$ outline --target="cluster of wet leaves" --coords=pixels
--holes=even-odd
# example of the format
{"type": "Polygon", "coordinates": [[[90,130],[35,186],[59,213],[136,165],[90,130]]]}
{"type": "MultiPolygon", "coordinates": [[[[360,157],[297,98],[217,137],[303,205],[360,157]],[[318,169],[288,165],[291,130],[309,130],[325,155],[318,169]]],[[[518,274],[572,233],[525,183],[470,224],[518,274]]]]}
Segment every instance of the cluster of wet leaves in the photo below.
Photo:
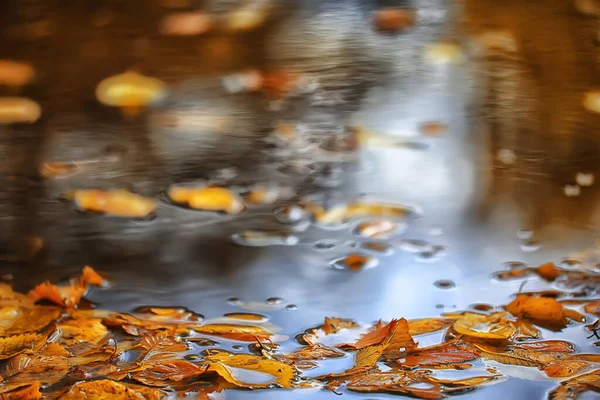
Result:
{"type": "MultiPolygon", "coordinates": [[[[303,389],[359,392],[364,393],[382,392],[431,399],[462,393],[503,381],[507,378],[487,363],[504,364],[540,370],[549,377],[563,379],[549,395],[551,399],[571,399],[585,391],[600,391],[600,355],[579,353],[575,345],[563,340],[542,340],[543,329],[561,330],[569,324],[583,323],[587,317],[553,298],[521,293],[507,305],[482,312],[469,311],[443,314],[439,317],[410,320],[402,318],[365,325],[352,320],[332,317],[296,337],[300,347],[266,327],[263,320],[237,317],[215,322],[204,321],[203,316],[183,307],[139,307],[131,313],[119,313],[85,307],[81,301],[90,286],[106,286],[107,282],[90,267],[85,267],[81,276],[60,285],[44,282],[25,295],[14,291],[7,283],[0,286],[0,344],[3,366],[0,372],[0,398],[5,399],[32,399],[51,398],[74,399],[156,399],[184,396],[208,399],[212,393],[230,389],[303,389]],[[306,372],[321,366],[320,361],[345,358],[353,362],[346,370],[313,376],[306,372]],[[436,333],[441,342],[428,346],[419,346],[419,336],[436,333]],[[438,375],[439,370],[465,371],[464,378],[444,379],[438,375]]],[[[579,299],[577,303],[587,315],[600,317],[600,300],[579,299]]]]}

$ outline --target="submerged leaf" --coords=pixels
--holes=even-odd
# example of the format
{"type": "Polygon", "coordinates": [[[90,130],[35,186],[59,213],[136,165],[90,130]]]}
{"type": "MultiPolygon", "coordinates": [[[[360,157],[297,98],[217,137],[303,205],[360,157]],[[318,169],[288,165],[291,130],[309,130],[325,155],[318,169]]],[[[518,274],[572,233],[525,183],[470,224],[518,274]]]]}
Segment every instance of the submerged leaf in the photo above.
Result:
{"type": "Polygon", "coordinates": [[[85,382],[79,382],[72,386],[65,394],[60,397],[63,400],[97,400],[101,399],[122,400],[158,400],[167,398],[167,394],[161,390],[153,388],[146,388],[141,386],[116,382],[111,380],[104,379],[85,382]]]}

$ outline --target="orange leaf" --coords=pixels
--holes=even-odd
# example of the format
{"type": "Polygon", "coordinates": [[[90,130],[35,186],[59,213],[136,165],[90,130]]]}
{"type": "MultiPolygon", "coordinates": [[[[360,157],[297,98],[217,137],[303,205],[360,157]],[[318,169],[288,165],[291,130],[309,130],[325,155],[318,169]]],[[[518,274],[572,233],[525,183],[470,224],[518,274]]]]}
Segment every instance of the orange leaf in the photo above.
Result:
{"type": "Polygon", "coordinates": [[[157,400],[167,398],[166,393],[161,390],[152,388],[147,388],[135,385],[121,383],[105,379],[85,382],[79,382],[72,386],[69,391],[60,397],[63,400],[90,400],[99,399],[138,400],[142,399],[149,400],[157,400]]]}
{"type": "Polygon", "coordinates": [[[346,344],[342,346],[354,349],[359,349],[373,345],[378,344],[389,334],[390,328],[396,324],[394,321],[384,325],[380,319],[372,330],[360,337],[356,343],[352,344],[346,344]],[[394,324],[391,323],[394,322],[394,324]]]}
{"type": "Polygon", "coordinates": [[[348,390],[357,392],[366,393],[382,392],[383,393],[399,393],[426,399],[438,399],[444,397],[440,390],[439,385],[430,383],[429,388],[419,388],[416,384],[423,383],[426,376],[426,371],[416,371],[414,372],[395,370],[383,372],[368,372],[352,376],[347,383],[348,390]]]}
{"type": "Polygon", "coordinates": [[[192,327],[192,329],[198,333],[228,338],[234,340],[248,342],[254,342],[257,338],[261,340],[268,340],[273,334],[267,330],[259,326],[227,324],[207,324],[192,327]]]}
{"type": "Polygon", "coordinates": [[[15,388],[9,388],[9,390],[5,391],[0,390],[0,400],[37,400],[42,398],[42,395],[40,391],[40,383],[38,382],[22,385],[15,388]]]}
{"type": "Polygon", "coordinates": [[[432,333],[446,328],[452,325],[453,321],[452,319],[442,318],[423,318],[425,319],[410,320],[408,321],[409,325],[409,332],[412,336],[432,333]]]}
{"type": "Polygon", "coordinates": [[[90,285],[97,286],[102,286],[105,284],[105,280],[91,267],[86,265],[83,269],[81,279],[82,282],[90,285]]]}
{"type": "Polygon", "coordinates": [[[551,298],[541,298],[524,295],[518,295],[511,303],[506,306],[506,310],[515,316],[521,318],[529,319],[533,321],[537,324],[552,329],[561,329],[565,327],[567,323],[567,319],[562,304],[551,298]]]}
{"type": "Polygon", "coordinates": [[[600,317],[600,300],[597,300],[584,306],[584,311],[587,313],[600,317]]]}
{"type": "Polygon", "coordinates": [[[479,354],[476,350],[464,344],[457,342],[450,342],[416,350],[406,357],[404,361],[396,360],[400,364],[409,367],[433,367],[446,366],[452,364],[464,363],[478,358],[479,354]]]}
{"type": "Polygon", "coordinates": [[[577,376],[573,378],[563,381],[553,390],[549,393],[548,398],[552,400],[569,400],[577,398],[579,394],[591,390],[596,392],[600,392],[600,368],[587,374],[577,376]]]}
{"type": "Polygon", "coordinates": [[[576,361],[568,360],[553,364],[549,365],[542,368],[548,377],[557,378],[561,378],[568,377],[572,376],[586,368],[590,365],[588,362],[582,361],[576,361]]]}
{"type": "Polygon", "coordinates": [[[148,386],[163,387],[172,385],[175,382],[180,382],[200,375],[206,372],[206,368],[202,368],[187,361],[181,360],[168,360],[155,363],[149,368],[132,374],[132,378],[148,386]]]}
{"type": "Polygon", "coordinates": [[[45,282],[37,286],[28,293],[29,298],[35,301],[43,300],[44,299],[65,307],[73,307],[77,305],[87,290],[87,285],[78,281],[79,282],[73,282],[69,285],[60,287],[49,282],[45,282]]]}
{"type": "Polygon", "coordinates": [[[358,327],[357,323],[351,320],[334,317],[326,317],[324,324],[319,328],[326,334],[333,334],[337,332],[342,329],[349,329],[353,328],[358,327]]]}
{"type": "MultiPolygon", "coordinates": [[[[417,345],[413,339],[409,332],[409,326],[406,319],[396,320],[396,325],[391,328],[390,329],[391,338],[383,353],[382,358],[389,361],[395,360],[404,354],[411,351],[417,345]]],[[[392,324],[393,321],[389,323],[392,324]]]]}
{"type": "Polygon", "coordinates": [[[559,275],[560,277],[561,271],[552,263],[547,263],[539,266],[536,270],[537,274],[544,279],[548,281],[554,281],[559,275]]]}

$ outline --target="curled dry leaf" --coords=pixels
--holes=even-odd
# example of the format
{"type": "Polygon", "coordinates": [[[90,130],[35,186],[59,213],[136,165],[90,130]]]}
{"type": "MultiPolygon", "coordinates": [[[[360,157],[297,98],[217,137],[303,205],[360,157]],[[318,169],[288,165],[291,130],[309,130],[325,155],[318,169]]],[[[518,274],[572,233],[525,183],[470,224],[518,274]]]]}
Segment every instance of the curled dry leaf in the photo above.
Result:
{"type": "Polygon", "coordinates": [[[577,376],[573,378],[563,381],[553,390],[548,395],[549,400],[574,400],[582,393],[588,391],[592,391],[600,393],[600,369],[586,374],[577,376]]]}
{"type": "Polygon", "coordinates": [[[418,335],[427,334],[439,331],[445,329],[453,324],[454,320],[447,318],[423,318],[425,319],[410,320],[408,321],[409,327],[409,333],[414,336],[418,335]]]}
{"type": "Polygon", "coordinates": [[[207,370],[215,372],[232,384],[242,387],[246,387],[251,386],[255,388],[264,387],[268,387],[272,384],[256,385],[258,384],[246,384],[233,377],[230,369],[225,367],[237,368],[266,373],[274,377],[274,383],[283,388],[299,387],[295,382],[297,373],[293,366],[287,364],[279,361],[267,359],[259,356],[244,354],[238,354],[218,353],[209,356],[205,359],[209,362],[207,370]]]}
{"type": "Polygon", "coordinates": [[[453,330],[467,338],[489,340],[508,340],[515,334],[516,329],[510,322],[505,320],[503,313],[496,313],[489,315],[485,315],[467,312],[456,320],[452,326],[453,330]]]}
{"type": "Polygon", "coordinates": [[[548,377],[557,378],[561,378],[570,377],[582,371],[591,365],[589,362],[581,361],[568,360],[553,364],[544,367],[543,370],[547,375],[548,377]]]}
{"type": "Polygon", "coordinates": [[[164,387],[171,386],[175,383],[183,382],[203,374],[207,371],[207,367],[202,367],[184,360],[169,360],[155,362],[148,368],[132,374],[132,378],[137,381],[146,385],[156,387],[164,387]]]}
{"type": "Polygon", "coordinates": [[[412,352],[403,359],[396,360],[403,366],[413,368],[417,367],[434,368],[453,368],[453,365],[460,364],[479,358],[479,352],[471,346],[457,341],[454,341],[416,350],[412,352]]]}
{"type": "Polygon", "coordinates": [[[74,282],[66,286],[60,286],[60,287],[49,282],[45,282],[38,285],[28,293],[29,298],[34,301],[47,300],[63,307],[73,307],[77,305],[87,291],[87,285],[84,285],[79,282],[74,282]]]}
{"type": "Polygon", "coordinates": [[[8,390],[3,390],[6,388],[0,387],[0,400],[37,400],[42,398],[42,394],[40,391],[40,386],[39,382],[34,382],[32,383],[20,385],[15,388],[9,387],[8,390]]]}
{"type": "Polygon", "coordinates": [[[358,325],[355,321],[347,319],[343,319],[334,317],[326,317],[324,323],[320,328],[325,334],[333,334],[338,332],[343,329],[349,329],[358,327],[358,325]]]}
{"type": "Polygon", "coordinates": [[[88,400],[99,399],[124,400],[158,400],[167,398],[166,393],[161,390],[153,388],[148,388],[136,385],[121,383],[106,379],[101,380],[96,380],[85,382],[79,382],[72,386],[65,394],[60,397],[63,400],[88,400]]]}
{"type": "Polygon", "coordinates": [[[539,325],[550,329],[559,330],[563,328],[567,325],[567,320],[563,306],[557,300],[550,298],[541,298],[524,295],[518,295],[513,301],[506,306],[506,310],[518,318],[528,319],[539,325]]]}
{"type": "Polygon", "coordinates": [[[600,299],[596,301],[592,302],[584,306],[584,311],[587,313],[592,314],[598,317],[600,317],[600,299]]]}

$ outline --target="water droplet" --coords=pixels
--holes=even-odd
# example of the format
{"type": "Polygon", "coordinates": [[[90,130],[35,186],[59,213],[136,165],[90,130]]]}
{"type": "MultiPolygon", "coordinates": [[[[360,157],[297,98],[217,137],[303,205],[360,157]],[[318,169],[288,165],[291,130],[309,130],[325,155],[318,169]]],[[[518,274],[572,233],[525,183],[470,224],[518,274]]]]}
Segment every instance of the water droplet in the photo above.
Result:
{"type": "Polygon", "coordinates": [[[588,187],[593,185],[595,180],[595,178],[594,174],[590,173],[583,173],[579,172],[576,176],[576,181],[579,186],[584,187],[588,187]]]}
{"type": "Polygon", "coordinates": [[[335,269],[341,270],[345,270],[358,271],[364,269],[369,269],[374,267],[378,265],[378,260],[372,257],[360,254],[355,253],[332,261],[331,266],[335,269]]]}
{"type": "Polygon", "coordinates": [[[193,354],[187,354],[189,355],[185,355],[184,358],[185,359],[189,361],[199,360],[201,357],[199,355],[193,354]]]}
{"type": "Polygon", "coordinates": [[[565,185],[564,188],[564,192],[567,197],[576,197],[580,195],[581,193],[581,189],[579,185],[565,185]]]}
{"type": "Polygon", "coordinates": [[[532,239],[534,232],[533,230],[527,229],[521,229],[517,231],[517,238],[518,238],[522,240],[528,240],[532,239]]]}
{"type": "Polygon", "coordinates": [[[354,234],[360,237],[366,238],[385,239],[400,233],[406,228],[406,224],[388,220],[374,220],[359,224],[354,230],[354,234]]]}
{"type": "Polygon", "coordinates": [[[398,246],[401,250],[412,253],[420,253],[426,251],[431,251],[431,247],[429,243],[423,240],[404,239],[398,242],[398,246]]]}
{"type": "Polygon", "coordinates": [[[442,304],[436,304],[435,307],[437,309],[443,309],[444,307],[444,305],[442,304]]]}
{"type": "Polygon", "coordinates": [[[265,302],[265,304],[270,305],[278,305],[283,303],[283,299],[278,297],[271,297],[273,298],[268,298],[265,302]]]}
{"type": "Polygon", "coordinates": [[[287,310],[294,311],[299,309],[299,307],[295,304],[289,304],[284,308],[287,310]]]}
{"type": "Polygon", "coordinates": [[[564,268],[575,269],[581,267],[582,263],[582,262],[578,260],[565,258],[566,259],[562,259],[560,263],[560,266],[564,268]]]}
{"type": "Polygon", "coordinates": [[[253,247],[286,246],[292,246],[299,243],[299,238],[284,232],[251,231],[245,231],[231,236],[231,240],[235,243],[242,246],[253,247]]]}
{"type": "Polygon", "coordinates": [[[511,165],[515,163],[517,159],[516,155],[513,151],[509,149],[503,148],[498,151],[497,155],[497,159],[501,161],[503,163],[507,165],[511,165]]]}
{"type": "Polygon", "coordinates": [[[526,268],[527,266],[527,264],[523,262],[517,261],[510,261],[504,263],[504,267],[508,269],[519,269],[526,268]]]}
{"type": "Polygon", "coordinates": [[[245,346],[241,345],[234,345],[233,344],[232,349],[237,350],[241,350],[245,349],[245,346]]]}
{"type": "Polygon", "coordinates": [[[474,303],[469,306],[471,309],[484,312],[489,312],[495,309],[495,307],[489,304],[483,303],[474,303]]]}
{"type": "Polygon", "coordinates": [[[337,241],[333,239],[326,239],[318,241],[314,245],[314,249],[320,251],[327,251],[332,249],[336,247],[337,245],[337,241]]]}
{"type": "Polygon", "coordinates": [[[360,249],[368,251],[382,254],[389,255],[393,253],[393,249],[391,245],[385,243],[375,242],[359,242],[357,246],[360,249]]]}
{"type": "Polygon", "coordinates": [[[520,245],[520,249],[524,252],[534,252],[538,250],[541,246],[537,241],[533,240],[528,240],[520,245]]]}
{"type": "Polygon", "coordinates": [[[232,305],[233,306],[241,306],[242,304],[241,300],[239,298],[235,297],[230,297],[232,298],[227,299],[228,304],[232,305]]]}
{"type": "Polygon", "coordinates": [[[214,184],[215,183],[223,183],[228,182],[232,180],[238,176],[239,172],[236,167],[226,167],[217,170],[210,174],[209,181],[214,184]]]}
{"type": "Polygon", "coordinates": [[[228,313],[223,316],[230,319],[232,319],[244,321],[250,321],[258,323],[263,323],[269,320],[269,317],[266,315],[255,313],[228,313]]]}
{"type": "Polygon", "coordinates": [[[441,289],[451,289],[456,287],[456,285],[453,281],[449,280],[439,280],[435,282],[434,281],[434,286],[441,289]]]}
{"type": "Polygon", "coordinates": [[[308,213],[306,212],[305,208],[299,205],[290,205],[283,207],[277,208],[274,212],[274,217],[280,222],[284,224],[293,224],[302,221],[308,217],[308,213]]]}

